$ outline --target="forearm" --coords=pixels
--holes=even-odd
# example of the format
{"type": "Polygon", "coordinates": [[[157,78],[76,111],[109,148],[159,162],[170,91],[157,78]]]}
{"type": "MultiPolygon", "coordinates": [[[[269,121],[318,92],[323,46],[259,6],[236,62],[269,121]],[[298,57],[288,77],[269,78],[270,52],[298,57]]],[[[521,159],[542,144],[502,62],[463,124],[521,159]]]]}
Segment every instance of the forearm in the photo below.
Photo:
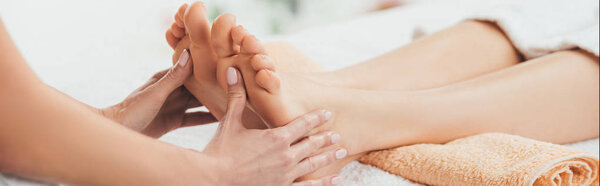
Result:
{"type": "Polygon", "coordinates": [[[25,94],[28,100],[14,99],[16,103],[7,102],[11,106],[9,111],[2,107],[2,113],[10,113],[10,116],[3,114],[0,132],[0,142],[3,171],[31,178],[54,182],[61,182],[88,185],[144,185],[161,183],[165,184],[180,180],[183,173],[190,172],[195,163],[196,159],[191,159],[185,150],[145,137],[112,122],[88,110],[73,100],[53,90],[41,86],[33,89],[31,95],[25,94]]]}
{"type": "Polygon", "coordinates": [[[136,133],[109,120],[92,111],[84,105],[53,89],[42,83],[27,65],[10,39],[0,20],[0,88],[0,137],[0,172],[14,174],[25,177],[52,182],[56,182],[85,185],[140,185],[169,184],[193,180],[210,180],[203,177],[211,174],[203,174],[194,169],[201,168],[207,169],[211,166],[201,154],[172,146],[136,133]]]}

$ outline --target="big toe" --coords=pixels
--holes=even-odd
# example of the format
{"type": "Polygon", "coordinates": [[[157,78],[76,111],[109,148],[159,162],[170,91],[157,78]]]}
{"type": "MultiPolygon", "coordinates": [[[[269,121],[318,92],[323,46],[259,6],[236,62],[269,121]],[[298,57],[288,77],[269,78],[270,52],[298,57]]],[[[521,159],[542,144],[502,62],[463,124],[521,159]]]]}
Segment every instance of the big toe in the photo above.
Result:
{"type": "Polygon", "coordinates": [[[206,44],[210,44],[210,25],[206,15],[205,5],[201,2],[195,2],[187,8],[185,12],[183,17],[186,30],[190,37],[191,41],[195,44],[205,45],[206,44]]]}
{"type": "Polygon", "coordinates": [[[233,45],[232,31],[235,26],[236,22],[235,16],[228,14],[223,14],[216,19],[211,30],[211,41],[213,45],[215,51],[219,57],[228,57],[235,54],[234,52],[233,45]]]}

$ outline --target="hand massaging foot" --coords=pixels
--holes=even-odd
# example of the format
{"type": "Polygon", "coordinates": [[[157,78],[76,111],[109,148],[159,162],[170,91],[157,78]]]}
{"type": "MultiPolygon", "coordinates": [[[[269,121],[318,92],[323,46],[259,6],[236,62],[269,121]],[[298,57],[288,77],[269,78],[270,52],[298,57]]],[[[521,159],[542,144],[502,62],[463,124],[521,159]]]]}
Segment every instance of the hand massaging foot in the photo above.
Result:
{"type": "MultiPolygon", "coordinates": [[[[166,38],[169,44],[175,51],[173,58],[174,64],[180,55],[186,48],[190,52],[194,65],[193,74],[193,78],[189,78],[184,84],[187,89],[219,120],[225,113],[227,101],[225,91],[218,85],[216,77],[217,56],[219,51],[214,50],[212,45],[219,45],[222,43],[228,43],[229,35],[230,30],[235,26],[235,17],[228,15],[222,15],[214,22],[212,30],[207,18],[204,5],[200,2],[196,2],[189,6],[185,4],[181,6],[175,15],[175,22],[166,33],[166,38]]],[[[266,127],[257,115],[246,109],[244,112],[244,119],[246,127],[251,128],[264,128],[266,127]]]]}
{"type": "Polygon", "coordinates": [[[356,136],[345,138],[339,143],[349,151],[337,155],[342,156],[351,155],[337,163],[309,175],[305,178],[314,178],[330,174],[339,171],[343,166],[362,155],[365,151],[360,143],[366,140],[359,138],[365,130],[360,127],[352,126],[349,122],[345,125],[337,122],[335,118],[339,117],[336,111],[346,104],[336,104],[342,100],[331,99],[343,94],[342,90],[321,84],[303,77],[299,74],[282,70],[274,63],[273,58],[265,52],[264,46],[241,26],[235,26],[235,17],[227,14],[221,16],[216,19],[211,29],[202,3],[198,2],[189,6],[183,5],[174,17],[176,21],[167,33],[167,41],[176,51],[174,56],[178,56],[185,49],[189,49],[194,63],[194,77],[184,84],[218,119],[223,115],[226,107],[226,68],[232,66],[236,67],[241,71],[247,91],[250,109],[244,115],[244,122],[252,127],[258,128],[264,125],[263,121],[271,127],[276,127],[284,125],[297,117],[316,109],[327,109],[333,112],[333,119],[327,124],[313,132],[315,133],[326,130],[332,130],[338,132],[343,136],[356,136]]]}

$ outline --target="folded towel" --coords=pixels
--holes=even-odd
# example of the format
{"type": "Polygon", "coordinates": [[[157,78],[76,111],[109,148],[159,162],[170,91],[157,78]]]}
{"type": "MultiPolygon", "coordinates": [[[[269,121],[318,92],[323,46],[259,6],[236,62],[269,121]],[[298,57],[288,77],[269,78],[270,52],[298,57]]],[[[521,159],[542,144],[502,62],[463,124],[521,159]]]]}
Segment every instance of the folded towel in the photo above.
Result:
{"type": "Polygon", "coordinates": [[[596,156],[560,145],[542,142],[513,135],[497,133],[487,133],[456,140],[443,145],[429,144],[421,144],[374,152],[368,154],[358,159],[363,163],[369,164],[389,172],[423,184],[438,185],[598,185],[599,178],[598,173],[599,162],[596,156]]]}

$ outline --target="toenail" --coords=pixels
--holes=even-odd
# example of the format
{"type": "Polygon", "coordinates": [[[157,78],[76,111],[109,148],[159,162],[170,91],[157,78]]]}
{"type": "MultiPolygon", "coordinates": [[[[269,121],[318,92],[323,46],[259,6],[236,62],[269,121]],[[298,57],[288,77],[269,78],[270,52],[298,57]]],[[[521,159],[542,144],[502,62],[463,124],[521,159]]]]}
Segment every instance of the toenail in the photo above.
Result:
{"type": "Polygon", "coordinates": [[[335,153],[336,160],[337,159],[341,159],[345,157],[346,157],[347,153],[348,152],[344,149],[339,149],[341,150],[337,150],[335,153]]]}
{"type": "Polygon", "coordinates": [[[227,81],[229,85],[235,85],[237,82],[238,81],[237,72],[234,67],[228,67],[227,70],[227,81]]]}
{"type": "Polygon", "coordinates": [[[180,67],[184,67],[187,63],[189,58],[189,53],[187,49],[184,49],[179,58],[177,63],[180,67]]]}

